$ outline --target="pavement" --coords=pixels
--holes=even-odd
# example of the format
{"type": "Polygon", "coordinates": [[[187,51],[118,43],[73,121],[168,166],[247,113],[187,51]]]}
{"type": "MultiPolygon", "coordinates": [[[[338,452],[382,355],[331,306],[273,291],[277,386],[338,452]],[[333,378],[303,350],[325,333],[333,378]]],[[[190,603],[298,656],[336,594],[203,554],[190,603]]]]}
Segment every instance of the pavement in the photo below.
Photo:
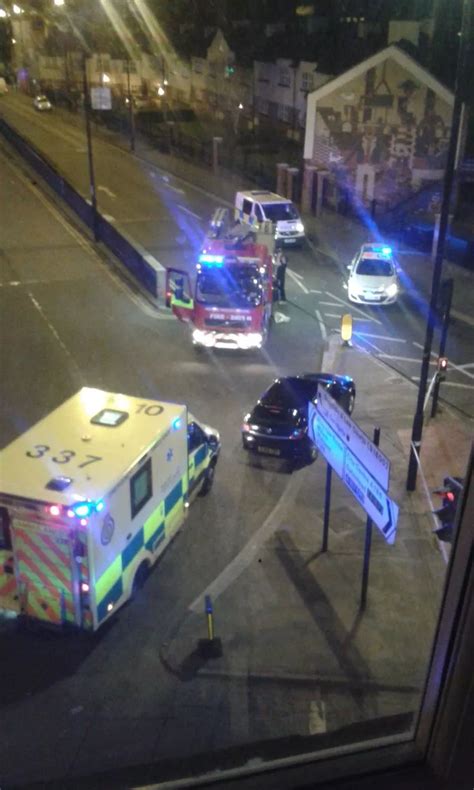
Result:
{"type": "Polygon", "coordinates": [[[426,423],[417,492],[407,493],[405,487],[411,427],[409,415],[414,413],[416,387],[361,349],[344,347],[336,334],[329,341],[321,368],[354,376],[358,389],[354,420],[371,436],[374,425],[381,428],[381,449],[391,461],[390,497],[401,507],[395,544],[389,547],[374,525],[366,609],[360,607],[361,579],[364,552],[365,514],[334,474],[328,552],[322,552],[325,463],[321,456],[313,465],[293,474],[285,498],[235,559],[189,607],[184,618],[162,644],[160,654],[165,667],[185,684],[205,679],[211,684],[226,678],[250,683],[262,681],[275,690],[265,692],[265,716],[282,717],[281,730],[303,735],[327,732],[368,719],[393,716],[417,709],[437,619],[449,552],[432,532],[435,523],[429,491],[444,474],[464,474],[470,449],[471,433],[468,423],[449,412],[426,423]],[[206,655],[207,638],[206,595],[213,601],[214,638],[221,641],[222,655],[206,655]],[[297,498],[305,504],[306,520],[292,519],[292,504],[297,498]],[[284,705],[276,689],[288,683],[294,691],[284,705]]]}

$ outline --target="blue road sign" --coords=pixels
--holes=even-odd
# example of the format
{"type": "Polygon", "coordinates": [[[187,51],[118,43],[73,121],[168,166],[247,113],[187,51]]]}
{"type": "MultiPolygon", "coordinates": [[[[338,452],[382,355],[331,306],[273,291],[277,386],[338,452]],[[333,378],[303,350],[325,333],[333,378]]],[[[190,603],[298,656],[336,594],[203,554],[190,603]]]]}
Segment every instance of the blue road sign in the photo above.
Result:
{"type": "MultiPolygon", "coordinates": [[[[323,409],[323,414],[319,409],[320,396],[318,392],[318,406],[309,403],[309,435],[327,461],[378,528],[387,542],[392,545],[395,540],[399,509],[396,503],[391,500],[384,488],[373,475],[370,470],[356,454],[358,444],[348,442],[349,432],[343,435],[326,419],[327,409],[323,409]]],[[[377,458],[374,462],[380,470],[380,465],[378,457],[370,453],[364,443],[363,459],[377,458]]],[[[325,392],[324,399],[330,397],[325,392]]]]}

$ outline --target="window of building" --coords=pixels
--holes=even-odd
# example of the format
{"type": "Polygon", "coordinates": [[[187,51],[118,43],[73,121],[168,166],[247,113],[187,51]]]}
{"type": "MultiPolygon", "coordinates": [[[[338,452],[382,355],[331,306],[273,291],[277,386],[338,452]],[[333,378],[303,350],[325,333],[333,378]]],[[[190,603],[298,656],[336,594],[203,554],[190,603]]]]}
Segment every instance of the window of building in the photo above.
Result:
{"type": "Polygon", "coordinates": [[[308,91],[308,92],[313,90],[313,77],[312,73],[308,72],[303,72],[302,74],[302,78],[301,89],[304,91],[308,91]]]}
{"type": "Polygon", "coordinates": [[[290,123],[292,119],[292,107],[285,105],[278,105],[277,115],[279,120],[284,121],[282,122],[290,123]]]}
{"type": "Polygon", "coordinates": [[[4,507],[0,507],[0,549],[11,549],[11,542],[10,527],[8,510],[4,507]]]}
{"type": "Polygon", "coordinates": [[[130,481],[131,515],[132,519],[138,514],[145,504],[149,501],[152,496],[152,483],[151,458],[149,458],[133,476],[130,481]]]}
{"type": "Polygon", "coordinates": [[[289,87],[291,82],[289,69],[286,67],[282,67],[279,71],[279,86],[285,87],[289,87]]]}
{"type": "Polygon", "coordinates": [[[259,97],[258,102],[258,108],[261,113],[265,115],[269,115],[269,101],[265,99],[259,97]]]}
{"type": "Polygon", "coordinates": [[[194,73],[198,73],[199,74],[203,73],[203,64],[201,60],[197,59],[193,60],[193,66],[192,66],[194,73]]]}

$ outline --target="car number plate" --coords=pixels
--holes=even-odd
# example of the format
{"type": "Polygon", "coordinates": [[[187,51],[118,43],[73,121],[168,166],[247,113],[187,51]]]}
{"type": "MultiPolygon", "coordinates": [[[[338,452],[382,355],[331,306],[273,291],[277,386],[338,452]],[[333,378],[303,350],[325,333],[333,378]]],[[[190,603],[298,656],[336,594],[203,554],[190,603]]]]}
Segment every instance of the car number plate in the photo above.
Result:
{"type": "Polygon", "coordinates": [[[275,456],[279,456],[281,452],[280,449],[276,448],[269,447],[263,446],[257,446],[257,449],[259,453],[261,453],[275,456]]]}
{"type": "Polygon", "coordinates": [[[287,238],[284,240],[288,243],[295,243],[296,241],[296,239],[294,238],[287,238]]]}
{"type": "Polygon", "coordinates": [[[380,295],[372,294],[365,294],[365,298],[372,301],[379,301],[381,297],[380,295]]]}

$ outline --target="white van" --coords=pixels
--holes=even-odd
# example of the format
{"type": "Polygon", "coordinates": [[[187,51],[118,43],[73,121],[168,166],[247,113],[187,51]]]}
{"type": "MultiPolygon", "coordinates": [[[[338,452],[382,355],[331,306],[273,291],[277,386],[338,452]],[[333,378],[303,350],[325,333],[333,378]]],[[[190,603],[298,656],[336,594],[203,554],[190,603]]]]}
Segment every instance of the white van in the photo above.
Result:
{"type": "Polygon", "coordinates": [[[255,190],[236,193],[235,206],[238,219],[255,227],[267,220],[273,223],[275,230],[275,240],[277,246],[284,246],[288,245],[295,246],[303,244],[305,237],[305,230],[298,211],[293,202],[286,198],[266,190],[255,190]]]}

